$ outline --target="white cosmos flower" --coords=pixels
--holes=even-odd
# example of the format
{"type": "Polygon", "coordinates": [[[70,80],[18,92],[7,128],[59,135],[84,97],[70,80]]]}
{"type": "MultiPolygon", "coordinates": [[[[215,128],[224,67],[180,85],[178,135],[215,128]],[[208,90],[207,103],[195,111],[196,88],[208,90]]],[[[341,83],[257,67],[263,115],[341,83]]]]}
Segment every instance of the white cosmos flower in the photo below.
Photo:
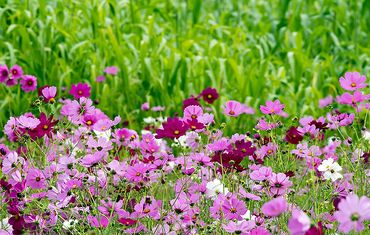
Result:
{"type": "Polygon", "coordinates": [[[79,221],[77,220],[69,219],[71,220],[65,220],[63,223],[62,227],[67,230],[73,227],[74,227],[74,225],[79,221]]]}
{"type": "Polygon", "coordinates": [[[224,186],[219,179],[215,179],[215,180],[208,182],[206,186],[207,190],[206,191],[206,196],[213,199],[220,193],[224,194],[225,195],[229,192],[227,188],[225,187],[224,186]]]}
{"type": "Polygon", "coordinates": [[[365,139],[366,140],[370,140],[370,131],[368,130],[366,130],[362,132],[364,140],[365,139]]]}
{"type": "Polygon", "coordinates": [[[152,117],[146,117],[148,118],[144,118],[143,121],[148,124],[154,124],[156,121],[156,119],[152,117]]]}
{"type": "Polygon", "coordinates": [[[330,158],[328,159],[323,161],[319,167],[318,166],[318,170],[321,172],[324,172],[323,175],[326,180],[332,180],[333,182],[343,177],[339,172],[343,169],[342,168],[337,162],[334,162],[334,159],[330,158]]]}

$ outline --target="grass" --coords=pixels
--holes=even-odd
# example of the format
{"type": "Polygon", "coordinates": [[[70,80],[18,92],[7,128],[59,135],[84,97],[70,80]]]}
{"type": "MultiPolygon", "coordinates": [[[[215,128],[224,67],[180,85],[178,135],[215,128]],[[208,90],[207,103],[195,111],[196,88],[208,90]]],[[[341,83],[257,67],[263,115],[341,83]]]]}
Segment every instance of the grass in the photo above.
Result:
{"type": "MultiPolygon", "coordinates": [[[[62,91],[63,86],[68,90],[71,84],[83,81],[88,82],[92,87],[93,98],[100,101],[99,108],[112,116],[118,114],[130,121],[132,127],[138,126],[134,122],[143,115],[135,111],[144,101],[150,101],[151,105],[167,105],[166,114],[170,115],[181,110],[181,101],[192,94],[197,94],[207,86],[215,87],[224,95],[215,105],[217,111],[226,99],[234,99],[256,107],[267,99],[278,98],[287,106],[288,112],[300,115],[307,113],[321,114],[315,107],[319,99],[329,94],[336,95],[338,86],[337,80],[345,71],[356,70],[364,74],[369,74],[370,54],[369,36],[370,28],[370,1],[347,1],[341,0],[297,1],[281,0],[263,1],[215,0],[211,1],[191,0],[184,1],[156,0],[114,1],[88,0],[23,1],[13,0],[0,2],[0,63],[20,64],[27,73],[37,76],[39,85],[54,84],[62,91]],[[120,69],[118,77],[111,77],[103,84],[96,84],[95,79],[108,65],[117,65],[120,69]]],[[[5,124],[10,115],[19,115],[31,105],[32,100],[17,88],[7,89],[1,85],[0,98],[0,127],[5,124]]]]}

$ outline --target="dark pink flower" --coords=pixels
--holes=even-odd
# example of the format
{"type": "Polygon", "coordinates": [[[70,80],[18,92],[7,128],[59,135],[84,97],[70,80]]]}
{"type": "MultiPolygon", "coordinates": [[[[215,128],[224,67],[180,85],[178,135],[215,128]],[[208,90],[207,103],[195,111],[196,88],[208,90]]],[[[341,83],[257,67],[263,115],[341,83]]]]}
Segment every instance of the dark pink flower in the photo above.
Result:
{"type": "Polygon", "coordinates": [[[288,209],[288,205],[286,200],[282,197],[278,197],[273,199],[268,202],[265,203],[261,208],[262,211],[264,215],[271,217],[276,217],[283,213],[288,209]]]}
{"type": "Polygon", "coordinates": [[[33,76],[29,75],[24,75],[21,80],[20,82],[22,90],[26,92],[30,92],[36,90],[37,86],[37,78],[33,76]]]}
{"type": "Polygon", "coordinates": [[[70,92],[70,94],[74,96],[75,99],[78,99],[82,97],[86,97],[86,98],[90,97],[90,94],[91,88],[88,84],[84,83],[79,83],[77,84],[72,84],[70,92]]]}
{"type": "Polygon", "coordinates": [[[0,82],[3,83],[8,79],[9,75],[9,70],[7,66],[8,65],[0,65],[0,82]]]}
{"type": "Polygon", "coordinates": [[[343,88],[346,90],[352,91],[364,88],[367,86],[366,83],[366,77],[357,72],[346,72],[344,76],[345,77],[340,77],[339,81],[342,88],[343,88]]]}
{"type": "Polygon", "coordinates": [[[201,95],[203,97],[204,101],[205,101],[210,104],[211,104],[216,100],[218,99],[219,95],[216,89],[209,87],[205,89],[201,92],[200,96],[201,95]]]}
{"type": "Polygon", "coordinates": [[[178,138],[186,133],[186,132],[189,128],[187,124],[182,121],[178,118],[177,117],[173,118],[171,118],[169,117],[166,122],[165,122],[161,125],[163,126],[162,129],[157,129],[156,132],[157,133],[156,137],[157,139],[162,138],[172,138],[170,139],[178,138]]]}

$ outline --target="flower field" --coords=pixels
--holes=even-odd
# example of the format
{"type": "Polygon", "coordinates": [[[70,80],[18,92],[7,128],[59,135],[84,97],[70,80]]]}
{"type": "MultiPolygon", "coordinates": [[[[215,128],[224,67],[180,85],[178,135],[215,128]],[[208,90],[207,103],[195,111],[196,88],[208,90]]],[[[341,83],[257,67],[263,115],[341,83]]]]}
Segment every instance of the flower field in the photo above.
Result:
{"type": "Polygon", "coordinates": [[[370,59],[369,34],[370,1],[290,1],[286,0],[260,1],[217,0],[161,1],[105,1],[39,0],[9,1],[0,6],[0,234],[236,234],[257,235],[280,234],[307,235],[338,234],[370,234],[370,90],[369,85],[370,59]]]}

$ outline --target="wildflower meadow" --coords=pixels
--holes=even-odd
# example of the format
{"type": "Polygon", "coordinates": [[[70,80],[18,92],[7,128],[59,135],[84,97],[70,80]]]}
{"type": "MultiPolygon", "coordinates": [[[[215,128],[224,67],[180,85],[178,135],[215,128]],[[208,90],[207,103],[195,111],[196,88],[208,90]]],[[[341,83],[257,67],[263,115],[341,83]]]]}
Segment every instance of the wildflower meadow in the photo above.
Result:
{"type": "Polygon", "coordinates": [[[229,234],[260,235],[290,234],[295,235],[370,234],[370,63],[370,1],[320,1],[287,0],[255,1],[223,0],[154,1],[110,0],[56,0],[52,1],[36,0],[17,1],[9,0],[0,4],[0,234],[152,234],[156,235],[229,234]]]}

